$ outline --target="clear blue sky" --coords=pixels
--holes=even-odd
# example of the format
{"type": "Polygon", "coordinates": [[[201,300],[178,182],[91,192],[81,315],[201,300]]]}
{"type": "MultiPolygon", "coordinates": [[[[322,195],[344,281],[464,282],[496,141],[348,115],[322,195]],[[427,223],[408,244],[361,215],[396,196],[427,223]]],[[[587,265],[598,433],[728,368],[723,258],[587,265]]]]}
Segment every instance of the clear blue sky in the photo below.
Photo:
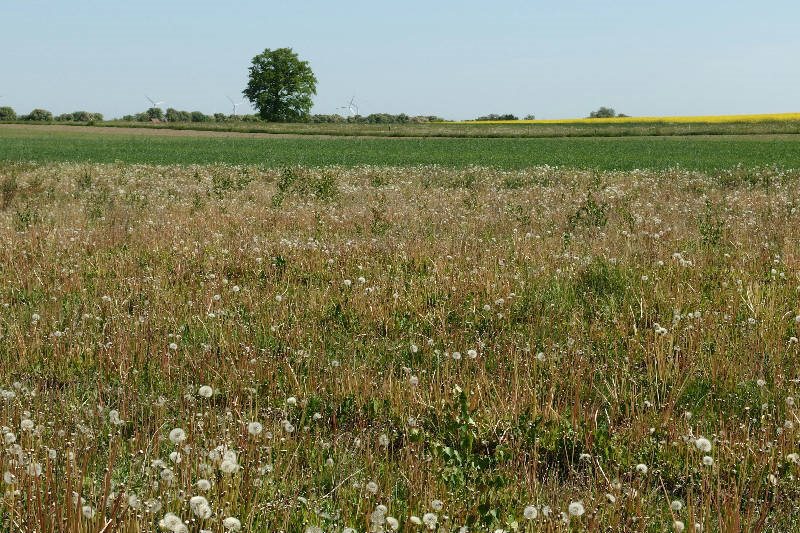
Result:
{"type": "Polygon", "coordinates": [[[40,106],[57,113],[80,110],[98,111],[110,118],[147,109],[146,93],[177,109],[230,112],[225,94],[241,99],[250,59],[265,48],[291,47],[310,63],[319,80],[314,113],[334,113],[354,95],[362,114],[377,112],[434,114],[457,120],[490,113],[536,114],[538,118],[580,117],[603,104],[632,115],[757,113],[800,111],[800,3],[795,0],[737,1],[640,0],[488,1],[459,0],[351,1],[346,0],[242,1],[1,0],[0,17],[0,105],[11,105],[21,114],[40,106]]]}

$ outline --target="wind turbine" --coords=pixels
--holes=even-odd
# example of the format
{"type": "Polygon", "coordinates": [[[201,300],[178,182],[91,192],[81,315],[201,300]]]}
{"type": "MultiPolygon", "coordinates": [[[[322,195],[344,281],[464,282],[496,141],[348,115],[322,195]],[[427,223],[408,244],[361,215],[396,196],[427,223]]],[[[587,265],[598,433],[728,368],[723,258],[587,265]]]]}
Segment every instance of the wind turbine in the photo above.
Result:
{"type": "Polygon", "coordinates": [[[236,117],[236,111],[237,107],[245,103],[244,102],[244,101],[236,103],[230,97],[226,95],[226,97],[230,102],[232,105],[232,116],[236,117]]]}
{"type": "Polygon", "coordinates": [[[162,105],[166,103],[167,102],[161,101],[157,102],[150,98],[149,96],[145,95],[146,99],[151,103],[152,108],[158,108],[162,105]]]}
{"type": "Polygon", "coordinates": [[[347,109],[351,116],[357,116],[359,113],[358,107],[356,103],[355,102],[355,97],[353,96],[348,104],[345,106],[340,107],[339,109],[347,109]]]}

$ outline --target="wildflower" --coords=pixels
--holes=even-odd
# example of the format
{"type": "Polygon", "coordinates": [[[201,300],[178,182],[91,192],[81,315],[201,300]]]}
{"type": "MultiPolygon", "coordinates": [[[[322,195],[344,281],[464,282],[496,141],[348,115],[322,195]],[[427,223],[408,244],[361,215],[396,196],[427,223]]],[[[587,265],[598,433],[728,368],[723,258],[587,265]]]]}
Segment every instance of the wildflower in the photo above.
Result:
{"type": "Polygon", "coordinates": [[[168,512],[164,516],[159,522],[159,526],[163,529],[170,531],[176,531],[179,526],[183,525],[181,518],[173,513],[168,512]]]}
{"type": "Polygon", "coordinates": [[[176,343],[173,342],[169,344],[169,349],[174,351],[177,350],[178,346],[176,343]]]}
{"type": "Polygon", "coordinates": [[[410,346],[410,351],[413,353],[417,353],[419,349],[417,345],[413,343],[410,346]]]}
{"type": "Polygon", "coordinates": [[[124,421],[120,418],[119,411],[117,410],[113,410],[113,409],[109,411],[109,421],[114,425],[120,425],[124,424],[124,421]]]}
{"type": "Polygon", "coordinates": [[[452,353],[452,358],[455,360],[460,360],[461,358],[461,353],[457,351],[456,351],[452,353]]]}
{"type": "Polygon", "coordinates": [[[170,460],[174,463],[180,463],[182,459],[181,455],[178,451],[174,451],[169,454],[169,456],[170,460]]]}
{"type": "Polygon", "coordinates": [[[16,480],[16,476],[10,472],[6,471],[3,476],[3,480],[5,484],[13,484],[16,480]]]}
{"type": "Polygon", "coordinates": [[[208,398],[210,398],[213,394],[213,388],[207,385],[204,385],[199,388],[198,393],[201,397],[208,398]]]}
{"type": "Polygon", "coordinates": [[[32,323],[36,324],[41,318],[39,314],[35,313],[34,312],[31,316],[31,319],[32,323]]]}
{"type": "Polygon", "coordinates": [[[315,412],[312,416],[312,420],[314,421],[318,421],[322,419],[323,418],[321,413],[317,412],[315,412]]]}
{"type": "Polygon", "coordinates": [[[524,507],[523,514],[523,516],[528,520],[533,520],[537,518],[538,516],[538,510],[535,506],[531,505],[524,507]]]}
{"type": "Polygon", "coordinates": [[[422,518],[423,523],[427,526],[429,530],[435,530],[438,522],[438,515],[429,512],[424,514],[422,518]]]}
{"type": "Polygon", "coordinates": [[[605,497],[608,503],[612,504],[616,503],[616,498],[613,494],[609,493],[607,493],[606,492],[605,497]]]}
{"type": "Polygon", "coordinates": [[[211,507],[206,499],[201,496],[192,496],[189,500],[189,507],[191,507],[193,513],[199,518],[203,518],[203,519],[211,517],[211,507]]]}
{"type": "Polygon", "coordinates": [[[35,425],[33,421],[27,418],[25,418],[21,420],[21,424],[20,424],[22,431],[31,431],[34,429],[35,425]]]}
{"type": "Polygon", "coordinates": [[[791,453],[787,455],[787,460],[792,463],[796,464],[800,463],[800,455],[797,453],[791,453]]]}
{"type": "Polygon", "coordinates": [[[352,282],[350,279],[346,279],[342,281],[344,286],[349,288],[352,284],[352,282]]]}
{"type": "Polygon", "coordinates": [[[685,529],[685,523],[679,520],[675,520],[673,524],[673,529],[678,533],[682,533],[685,529]]]}
{"type": "Polygon", "coordinates": [[[705,455],[702,459],[703,464],[706,466],[712,466],[714,463],[714,461],[712,457],[707,455],[705,455]]]}
{"type": "Polygon", "coordinates": [[[398,530],[400,526],[399,522],[396,518],[389,516],[390,517],[386,517],[386,522],[389,526],[394,531],[398,530]]]}
{"type": "Polygon", "coordinates": [[[32,462],[27,466],[26,471],[28,475],[33,477],[37,477],[41,475],[43,470],[41,464],[36,462],[32,462]]]}
{"type": "Polygon", "coordinates": [[[89,520],[93,519],[95,515],[96,514],[94,509],[90,506],[86,505],[82,507],[82,513],[85,518],[89,520]]]}
{"type": "Polygon", "coordinates": [[[681,511],[683,507],[683,503],[679,500],[673,500],[670,505],[670,509],[675,512],[677,512],[681,511]]]}
{"type": "Polygon", "coordinates": [[[583,505],[581,501],[576,501],[569,504],[568,509],[570,515],[578,517],[584,514],[585,510],[583,505]]]}
{"type": "Polygon", "coordinates": [[[305,529],[305,533],[324,533],[324,532],[320,527],[314,526],[309,526],[305,529]]]}
{"type": "Polygon", "coordinates": [[[241,530],[241,522],[237,518],[233,517],[228,517],[223,520],[223,525],[226,530],[233,531],[237,531],[241,530]]]}
{"type": "Polygon", "coordinates": [[[175,428],[170,431],[169,436],[169,440],[174,444],[179,444],[186,440],[187,437],[185,431],[181,428],[175,428]]]}
{"type": "Polygon", "coordinates": [[[467,352],[468,357],[471,359],[476,359],[478,354],[476,350],[474,349],[469,349],[467,352]]]}
{"type": "Polygon", "coordinates": [[[442,511],[444,505],[442,501],[438,499],[435,499],[430,502],[431,508],[435,511],[439,512],[442,511]]]}
{"type": "Polygon", "coordinates": [[[409,377],[409,381],[410,385],[415,386],[417,386],[419,383],[419,378],[415,375],[413,375],[409,377]]]}
{"type": "Polygon", "coordinates": [[[197,488],[202,491],[206,491],[210,490],[211,486],[211,482],[206,479],[201,479],[196,482],[196,484],[197,488]]]}
{"type": "Polygon", "coordinates": [[[168,468],[164,468],[160,473],[160,476],[163,481],[167,483],[171,483],[174,479],[174,474],[172,470],[168,468]]]}
{"type": "Polygon", "coordinates": [[[378,484],[373,481],[371,481],[367,483],[366,488],[367,491],[372,494],[376,494],[378,491],[378,484]]]}
{"type": "Polygon", "coordinates": [[[795,406],[795,401],[794,397],[790,396],[788,396],[785,401],[787,406],[790,407],[790,408],[795,406]]]}
{"type": "Polygon", "coordinates": [[[758,379],[756,382],[757,386],[759,387],[763,387],[766,385],[766,381],[763,379],[758,379]]]}
{"type": "Polygon", "coordinates": [[[542,352],[538,352],[536,355],[536,357],[537,361],[542,362],[544,362],[546,358],[544,353],[542,352]]]}
{"type": "Polygon", "coordinates": [[[297,398],[293,396],[286,398],[286,404],[293,407],[297,405],[297,398]]]}
{"type": "Polygon", "coordinates": [[[256,421],[252,421],[247,426],[247,430],[250,435],[255,436],[260,435],[263,430],[262,424],[256,421]]]}
{"type": "Polygon", "coordinates": [[[223,473],[228,474],[233,474],[239,470],[239,466],[235,458],[229,458],[224,458],[220,465],[220,469],[223,473]]]}
{"type": "Polygon", "coordinates": [[[422,519],[414,515],[413,515],[409,517],[409,521],[414,524],[417,525],[421,525],[423,524],[422,519]]]}
{"type": "Polygon", "coordinates": [[[694,442],[695,446],[699,451],[707,453],[711,451],[712,445],[710,441],[704,437],[697,437],[694,442]]]}
{"type": "Polygon", "coordinates": [[[640,473],[644,475],[646,475],[648,471],[648,469],[647,465],[646,465],[642,463],[636,465],[636,470],[640,473]]]}
{"type": "Polygon", "coordinates": [[[275,296],[275,298],[276,302],[281,303],[283,299],[283,296],[279,294],[275,296]]]}
{"type": "Polygon", "coordinates": [[[154,513],[155,513],[159,512],[162,506],[160,500],[151,498],[145,504],[149,512],[154,513]]]}
{"type": "Polygon", "coordinates": [[[378,442],[379,440],[379,445],[383,447],[388,447],[389,445],[389,439],[387,435],[382,433],[379,437],[378,442]]]}

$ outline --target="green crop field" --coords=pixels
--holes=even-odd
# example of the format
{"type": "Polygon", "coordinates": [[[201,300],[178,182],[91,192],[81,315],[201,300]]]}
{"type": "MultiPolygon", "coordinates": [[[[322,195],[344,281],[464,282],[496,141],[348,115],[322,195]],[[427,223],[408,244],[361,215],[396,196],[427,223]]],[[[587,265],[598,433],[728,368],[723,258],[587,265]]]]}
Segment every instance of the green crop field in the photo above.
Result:
{"type": "Polygon", "coordinates": [[[129,134],[125,131],[63,129],[53,130],[46,126],[26,127],[7,125],[0,127],[0,160],[45,162],[60,161],[120,162],[158,164],[202,164],[219,162],[275,167],[291,165],[324,166],[390,165],[394,166],[433,165],[460,167],[475,165],[514,169],[543,165],[583,168],[629,170],[640,168],[663,169],[677,167],[698,170],[726,169],[736,166],[753,167],[774,166],[788,168],[800,168],[800,135],[586,138],[553,138],[531,139],[501,138],[421,138],[385,139],[381,138],[287,137],[272,138],[142,130],[129,134]]]}

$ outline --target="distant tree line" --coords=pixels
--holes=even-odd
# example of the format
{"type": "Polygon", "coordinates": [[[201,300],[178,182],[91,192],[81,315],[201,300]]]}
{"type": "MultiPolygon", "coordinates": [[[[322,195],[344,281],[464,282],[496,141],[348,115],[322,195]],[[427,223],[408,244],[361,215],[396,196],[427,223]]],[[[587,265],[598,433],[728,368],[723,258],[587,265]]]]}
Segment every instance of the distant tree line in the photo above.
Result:
{"type": "MultiPolygon", "coordinates": [[[[143,112],[122,117],[122,121],[139,122],[206,122],[258,122],[264,120],[257,115],[246,114],[240,115],[228,115],[221,113],[216,113],[212,115],[206,115],[199,111],[184,111],[168,108],[165,112],[159,108],[151,108],[143,112]]],[[[328,123],[386,124],[395,124],[441,122],[443,118],[435,116],[410,116],[404,113],[398,114],[376,113],[364,116],[358,115],[346,117],[338,114],[313,114],[296,120],[297,122],[314,123],[328,123]]]]}
{"type": "MultiPolygon", "coordinates": [[[[505,114],[491,114],[479,117],[472,120],[477,121],[512,121],[519,120],[519,117],[510,113],[505,114]]],[[[531,114],[527,114],[523,120],[535,120],[535,115],[531,114]]]]}
{"type": "Polygon", "coordinates": [[[96,113],[84,111],[77,111],[70,113],[61,114],[55,117],[50,111],[38,108],[33,110],[28,115],[17,115],[13,108],[9,107],[0,107],[0,121],[15,121],[19,120],[26,121],[53,122],[86,122],[103,121],[103,115],[100,113],[96,113]]]}

